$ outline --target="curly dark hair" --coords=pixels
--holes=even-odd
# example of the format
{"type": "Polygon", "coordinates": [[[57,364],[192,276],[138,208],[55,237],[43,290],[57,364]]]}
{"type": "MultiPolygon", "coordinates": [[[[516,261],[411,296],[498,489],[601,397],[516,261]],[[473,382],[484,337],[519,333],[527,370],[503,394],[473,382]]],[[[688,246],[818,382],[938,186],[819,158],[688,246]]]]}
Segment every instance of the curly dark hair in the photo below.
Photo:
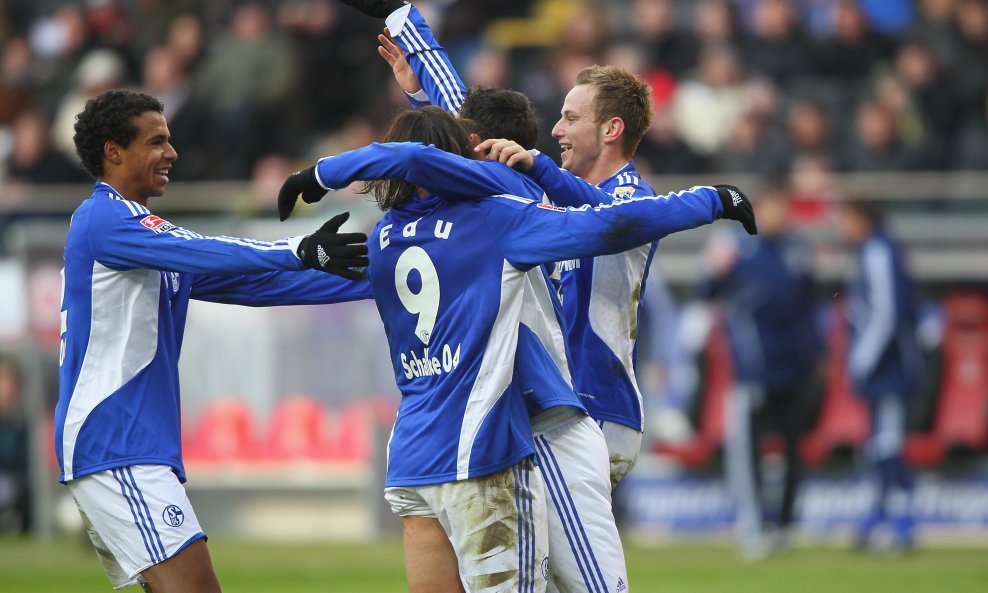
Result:
{"type": "Polygon", "coordinates": [[[163,103],[154,97],[143,93],[120,89],[106,90],[87,102],[83,111],[76,116],[74,127],[75,132],[73,138],[77,154],[80,158],[85,169],[95,178],[101,178],[104,172],[103,160],[105,143],[110,140],[126,148],[136,137],[139,131],[132,119],[148,111],[163,113],[163,103]]]}

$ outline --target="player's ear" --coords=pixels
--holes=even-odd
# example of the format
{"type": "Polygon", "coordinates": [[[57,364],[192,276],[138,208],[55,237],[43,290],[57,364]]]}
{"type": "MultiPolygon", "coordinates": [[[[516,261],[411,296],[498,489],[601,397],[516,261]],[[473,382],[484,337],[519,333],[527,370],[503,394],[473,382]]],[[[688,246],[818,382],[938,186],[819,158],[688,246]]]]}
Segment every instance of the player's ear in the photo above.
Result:
{"type": "Polygon", "coordinates": [[[622,119],[618,117],[612,117],[603,125],[604,139],[604,143],[610,143],[617,142],[625,129],[625,125],[622,119]]]}
{"type": "MultiPolygon", "coordinates": [[[[476,148],[483,140],[477,133],[471,132],[468,136],[469,142],[471,147],[476,148]]],[[[471,151],[472,154],[475,159],[483,160],[489,150],[484,153],[478,153],[471,151]]]]}
{"type": "Polygon", "coordinates": [[[103,149],[104,157],[108,161],[116,165],[120,165],[123,159],[122,150],[119,144],[111,140],[105,142],[103,149]]]}

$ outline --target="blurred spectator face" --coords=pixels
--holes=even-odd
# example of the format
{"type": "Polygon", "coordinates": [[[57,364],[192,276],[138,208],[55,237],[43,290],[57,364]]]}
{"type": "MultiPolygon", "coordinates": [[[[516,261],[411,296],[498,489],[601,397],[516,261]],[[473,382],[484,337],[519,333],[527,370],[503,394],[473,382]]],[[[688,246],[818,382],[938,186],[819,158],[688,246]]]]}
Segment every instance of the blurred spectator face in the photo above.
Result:
{"type": "Polygon", "coordinates": [[[856,117],[856,126],[858,135],[862,143],[867,147],[880,150],[890,145],[894,139],[896,134],[894,121],[887,109],[875,102],[864,102],[858,109],[856,117]]]}
{"type": "Polygon", "coordinates": [[[2,54],[0,54],[0,77],[6,82],[11,82],[16,83],[24,79],[29,70],[32,58],[31,48],[26,39],[22,37],[16,37],[6,42],[3,46],[2,54]]]}
{"type": "Polygon", "coordinates": [[[751,113],[747,113],[738,119],[731,131],[730,142],[732,150],[736,152],[747,153],[755,152],[759,147],[762,135],[762,123],[759,117],[751,113]]]}
{"type": "Polygon", "coordinates": [[[919,11],[924,21],[944,21],[949,19],[953,12],[954,6],[954,0],[920,0],[918,4],[919,11]]]}
{"type": "Polygon", "coordinates": [[[826,117],[818,106],[808,103],[797,103],[790,109],[788,123],[790,138],[794,146],[802,150],[813,150],[822,147],[826,142],[828,134],[826,117]]]}
{"type": "Polygon", "coordinates": [[[906,44],[901,47],[896,57],[896,70],[899,76],[907,86],[913,88],[922,87],[932,82],[936,76],[936,65],[929,49],[921,45],[913,44],[906,44]]]}
{"type": "Polygon", "coordinates": [[[20,375],[13,363],[7,360],[0,360],[0,418],[8,418],[17,413],[20,405],[21,389],[22,388],[20,375]]]}
{"type": "Polygon", "coordinates": [[[14,143],[11,158],[14,162],[26,167],[38,162],[44,155],[48,141],[48,127],[40,112],[28,111],[17,118],[13,125],[14,143]]]}
{"type": "Polygon", "coordinates": [[[605,55],[604,63],[633,72],[641,72],[645,70],[645,56],[637,44],[625,44],[613,45],[609,47],[605,55]]]}
{"type": "Polygon", "coordinates": [[[769,237],[775,237],[785,232],[788,221],[788,202],[784,196],[774,191],[769,191],[759,196],[754,205],[755,214],[758,225],[759,234],[769,237]]]}
{"type": "Polygon", "coordinates": [[[174,50],[186,66],[195,61],[201,53],[203,45],[203,33],[200,21],[194,15],[185,15],[175,18],[169,26],[167,37],[167,45],[174,50]]]}
{"type": "Polygon", "coordinates": [[[788,38],[794,30],[794,18],[792,8],[788,0],[760,0],[755,10],[753,24],[754,33],[759,37],[770,40],[778,40],[788,38]]]}
{"type": "Polygon", "coordinates": [[[559,141],[561,149],[561,161],[562,167],[575,175],[582,177],[588,174],[604,147],[602,136],[602,126],[594,120],[592,105],[596,92],[590,85],[579,85],[572,88],[565,98],[561,112],[562,116],[552,129],[552,136],[559,141]]]}
{"type": "Polygon", "coordinates": [[[117,87],[122,83],[125,72],[125,66],[121,57],[112,50],[104,49],[93,49],[87,53],[77,67],[76,74],[78,88],[87,95],[93,97],[106,90],[117,87]]]}
{"type": "Polygon", "coordinates": [[[972,40],[985,40],[988,36],[988,4],[982,0],[964,0],[958,5],[955,17],[958,28],[965,39],[972,40]]]}
{"type": "Polygon", "coordinates": [[[736,56],[728,49],[723,47],[707,48],[702,54],[698,68],[698,77],[700,81],[713,88],[727,87],[735,83],[739,79],[740,69],[736,56]]]}
{"type": "Polygon", "coordinates": [[[839,209],[838,228],[839,232],[843,240],[853,245],[858,245],[864,242],[867,238],[871,231],[870,224],[863,214],[853,208],[844,205],[839,209]]]}
{"type": "Polygon", "coordinates": [[[583,10],[576,12],[571,20],[565,25],[561,40],[567,50],[575,53],[596,54],[600,52],[605,44],[605,34],[610,28],[605,21],[604,14],[598,9],[588,5],[583,10]]]}
{"type": "Polygon", "coordinates": [[[834,7],[833,18],[833,24],[834,36],[839,40],[846,42],[855,42],[861,40],[868,30],[868,24],[865,16],[855,0],[843,0],[834,7]]]}
{"type": "Polygon", "coordinates": [[[478,86],[494,88],[506,88],[508,85],[510,65],[504,52],[492,48],[484,47],[473,53],[468,61],[465,73],[468,86],[478,86]]]}
{"type": "Polygon", "coordinates": [[[698,4],[696,8],[695,27],[697,35],[706,43],[719,43],[726,42],[733,38],[735,31],[735,27],[730,6],[725,0],[704,0],[698,4]]]}
{"type": "Polygon", "coordinates": [[[268,32],[269,26],[269,20],[267,14],[261,6],[253,4],[247,4],[238,8],[234,14],[231,23],[230,28],[232,35],[236,40],[247,43],[254,41],[262,37],[268,32]]]}
{"type": "Polygon", "coordinates": [[[159,46],[148,52],[143,65],[143,76],[144,88],[152,95],[161,93],[166,90],[173,88],[181,82],[183,78],[182,67],[179,56],[170,48],[166,46],[159,46]]]}
{"type": "Polygon", "coordinates": [[[632,20],[632,25],[642,38],[653,39],[661,38],[675,27],[675,16],[673,4],[668,0],[635,0],[631,10],[632,20]]]}

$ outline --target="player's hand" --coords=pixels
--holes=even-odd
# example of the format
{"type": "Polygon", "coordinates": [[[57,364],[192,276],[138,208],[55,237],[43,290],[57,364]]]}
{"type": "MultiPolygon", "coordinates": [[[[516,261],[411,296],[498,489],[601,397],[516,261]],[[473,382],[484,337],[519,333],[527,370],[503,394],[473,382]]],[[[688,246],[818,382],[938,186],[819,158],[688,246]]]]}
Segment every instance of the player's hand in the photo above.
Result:
{"type": "Polygon", "coordinates": [[[339,228],[349,218],[350,212],[345,212],[335,216],[322,225],[318,230],[302,240],[297,250],[297,255],[307,267],[354,280],[360,280],[363,276],[363,270],[353,268],[365,268],[369,263],[368,257],[367,235],[363,233],[338,233],[339,228]]]}
{"type": "Polygon", "coordinates": [[[278,197],[278,213],[281,221],[287,220],[293,210],[299,196],[307,203],[314,203],[320,201],[328,191],[320,185],[316,178],[315,165],[294,173],[287,178],[280,189],[278,197]]]}
{"type": "Polygon", "coordinates": [[[344,4],[348,5],[369,16],[376,18],[385,18],[406,3],[402,0],[341,0],[344,4]]]}
{"type": "Polygon", "coordinates": [[[755,217],[750,200],[736,186],[721,184],[713,186],[717,191],[723,206],[723,211],[722,218],[739,221],[745,230],[750,235],[757,235],[757,229],[755,217]]]}
{"type": "Polygon", "coordinates": [[[488,139],[477,145],[474,149],[475,152],[486,153],[486,159],[498,161],[520,171],[525,172],[529,171],[534,163],[534,154],[514,141],[502,139],[488,139]]]}
{"type": "Polygon", "coordinates": [[[414,72],[408,63],[405,51],[393,41],[389,30],[385,27],[384,34],[377,35],[380,45],[377,49],[380,56],[388,63],[392,70],[394,78],[402,90],[411,95],[419,92],[422,88],[420,83],[414,72]]]}

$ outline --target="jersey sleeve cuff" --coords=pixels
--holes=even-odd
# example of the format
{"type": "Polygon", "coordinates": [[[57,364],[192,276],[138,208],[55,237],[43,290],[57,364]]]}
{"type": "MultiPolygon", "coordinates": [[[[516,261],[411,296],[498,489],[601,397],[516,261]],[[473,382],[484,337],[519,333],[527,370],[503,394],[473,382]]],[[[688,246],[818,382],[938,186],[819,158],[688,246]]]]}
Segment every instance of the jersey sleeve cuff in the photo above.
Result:
{"type": "Polygon", "coordinates": [[[428,94],[423,87],[418,92],[412,93],[404,92],[408,97],[420,103],[430,103],[430,98],[428,94]]]}
{"type": "Polygon", "coordinates": [[[398,37],[404,28],[408,20],[408,16],[412,8],[412,4],[405,4],[386,17],[385,22],[390,34],[393,38],[398,37]]]}
{"type": "Polygon", "coordinates": [[[325,160],[332,157],[324,157],[318,161],[314,169],[315,177],[317,182],[324,190],[331,191],[335,191],[336,188],[332,188],[327,185],[324,181],[320,175],[319,170],[319,165],[325,160]]]}
{"type": "MultiPolygon", "coordinates": [[[[290,237],[286,239],[291,249],[293,254],[298,258],[298,250],[301,242],[305,239],[307,235],[302,235],[298,236],[290,237]]],[[[302,260],[299,258],[300,262],[302,260]]]]}

